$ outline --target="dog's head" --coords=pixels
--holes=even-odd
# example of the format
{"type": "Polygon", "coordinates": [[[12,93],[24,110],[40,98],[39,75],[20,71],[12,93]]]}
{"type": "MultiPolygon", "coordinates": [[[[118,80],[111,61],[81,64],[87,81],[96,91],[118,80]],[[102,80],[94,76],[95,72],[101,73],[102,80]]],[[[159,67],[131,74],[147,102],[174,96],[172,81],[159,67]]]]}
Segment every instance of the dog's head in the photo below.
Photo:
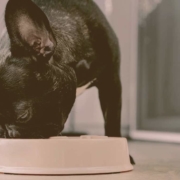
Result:
{"type": "Polygon", "coordinates": [[[37,138],[53,136],[61,132],[67,119],[69,113],[73,105],[75,99],[76,85],[76,81],[75,74],[72,68],[64,64],[56,63],[56,59],[53,57],[56,46],[56,40],[47,18],[40,8],[39,8],[30,0],[9,0],[9,1],[6,7],[5,20],[11,44],[11,55],[6,58],[0,65],[0,124],[5,129],[7,137],[16,138],[37,138]]]}

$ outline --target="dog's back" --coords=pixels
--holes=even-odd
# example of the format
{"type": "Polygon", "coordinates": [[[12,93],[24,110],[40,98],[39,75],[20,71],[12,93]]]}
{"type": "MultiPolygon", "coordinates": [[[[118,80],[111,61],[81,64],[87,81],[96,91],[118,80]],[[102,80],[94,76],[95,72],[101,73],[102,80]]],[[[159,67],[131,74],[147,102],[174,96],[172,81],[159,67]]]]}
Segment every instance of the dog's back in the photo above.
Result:
{"type": "MultiPolygon", "coordinates": [[[[101,75],[109,65],[113,64],[117,67],[119,67],[119,51],[118,40],[114,32],[103,14],[95,3],[91,0],[33,0],[33,2],[41,8],[45,14],[46,14],[57,40],[57,46],[54,55],[59,62],[68,64],[74,66],[77,75],[78,85],[79,86],[88,82],[99,75],[101,75]],[[81,66],[81,63],[78,63],[82,60],[86,62],[86,65],[81,66]]],[[[9,40],[6,27],[4,21],[4,10],[0,16],[0,25],[2,29],[0,36],[1,43],[0,44],[0,63],[2,63],[10,53],[9,40]]],[[[6,0],[2,2],[6,5],[6,0]]]]}
{"type": "Polygon", "coordinates": [[[55,56],[59,57],[59,61],[71,64],[78,64],[79,61],[84,60],[86,61],[87,68],[79,68],[76,73],[78,81],[78,85],[80,85],[91,80],[99,75],[101,75],[106,68],[113,64],[119,69],[119,51],[118,40],[114,32],[103,14],[95,3],[91,0],[33,0],[43,11],[47,16],[49,20],[56,37],[57,43],[57,47],[55,52],[55,56]]]}

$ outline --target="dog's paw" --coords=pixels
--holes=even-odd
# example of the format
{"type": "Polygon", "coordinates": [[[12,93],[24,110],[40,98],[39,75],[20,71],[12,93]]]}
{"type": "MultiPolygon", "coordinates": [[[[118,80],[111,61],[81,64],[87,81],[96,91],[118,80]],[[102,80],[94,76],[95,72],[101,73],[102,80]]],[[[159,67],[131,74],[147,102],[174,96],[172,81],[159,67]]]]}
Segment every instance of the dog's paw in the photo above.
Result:
{"type": "Polygon", "coordinates": [[[132,165],[135,165],[136,164],[132,156],[130,154],[129,158],[130,156],[130,161],[132,165]]]}

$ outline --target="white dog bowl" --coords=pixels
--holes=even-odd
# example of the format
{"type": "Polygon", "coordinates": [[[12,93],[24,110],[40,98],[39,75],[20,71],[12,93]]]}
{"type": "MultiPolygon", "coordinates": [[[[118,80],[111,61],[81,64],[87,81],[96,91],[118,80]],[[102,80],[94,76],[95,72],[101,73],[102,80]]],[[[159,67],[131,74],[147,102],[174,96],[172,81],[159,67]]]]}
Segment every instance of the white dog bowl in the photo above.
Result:
{"type": "Polygon", "coordinates": [[[57,174],[55,175],[66,174],[89,174],[112,173],[129,171],[133,169],[133,167],[130,163],[127,142],[126,138],[110,138],[102,136],[83,136],[79,137],[56,137],[44,140],[32,140],[10,139],[0,139],[0,173],[21,174],[27,174],[50,175],[57,174]]]}

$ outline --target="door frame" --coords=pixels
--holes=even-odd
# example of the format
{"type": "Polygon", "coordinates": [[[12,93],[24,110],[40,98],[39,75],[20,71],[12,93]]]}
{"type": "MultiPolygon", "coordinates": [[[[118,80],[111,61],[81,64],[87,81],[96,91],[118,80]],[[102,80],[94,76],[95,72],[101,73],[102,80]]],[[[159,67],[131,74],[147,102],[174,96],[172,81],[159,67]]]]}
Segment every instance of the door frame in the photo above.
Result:
{"type": "Polygon", "coordinates": [[[180,143],[180,133],[161,132],[155,131],[145,130],[141,130],[137,128],[138,119],[137,118],[137,106],[138,82],[138,1],[140,0],[131,0],[131,19],[132,17],[131,24],[132,22],[131,28],[131,50],[130,77],[130,82],[129,101],[130,107],[129,105],[130,129],[129,134],[130,138],[137,140],[146,140],[150,141],[167,142],[180,143]]]}

